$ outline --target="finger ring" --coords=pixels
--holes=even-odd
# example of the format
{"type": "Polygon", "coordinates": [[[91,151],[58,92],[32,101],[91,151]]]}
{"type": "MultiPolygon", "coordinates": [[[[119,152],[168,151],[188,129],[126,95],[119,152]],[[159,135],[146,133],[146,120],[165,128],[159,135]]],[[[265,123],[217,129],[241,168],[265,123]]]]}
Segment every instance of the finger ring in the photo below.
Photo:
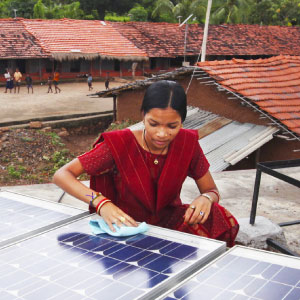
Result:
{"type": "Polygon", "coordinates": [[[202,211],[200,211],[199,215],[202,216],[204,215],[204,212],[202,211]]]}
{"type": "Polygon", "coordinates": [[[120,219],[119,220],[123,223],[124,223],[126,219],[124,219],[126,218],[122,216],[118,218],[120,219]]]}
{"type": "Polygon", "coordinates": [[[196,207],[193,205],[191,205],[188,207],[194,210],[196,207]]]}

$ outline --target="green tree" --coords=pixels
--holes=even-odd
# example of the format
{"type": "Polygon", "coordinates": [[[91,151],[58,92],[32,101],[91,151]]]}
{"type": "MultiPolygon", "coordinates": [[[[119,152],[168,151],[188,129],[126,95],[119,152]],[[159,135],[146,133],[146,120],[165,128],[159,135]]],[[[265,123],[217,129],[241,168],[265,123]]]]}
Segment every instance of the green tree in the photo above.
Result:
{"type": "Polygon", "coordinates": [[[37,1],[38,0],[29,0],[25,1],[21,0],[13,0],[9,1],[6,1],[4,2],[8,13],[8,17],[14,17],[14,9],[16,9],[18,11],[16,12],[18,17],[27,18],[32,18],[33,16],[33,8],[37,1]]]}
{"type": "Polygon", "coordinates": [[[205,0],[183,0],[179,1],[175,5],[174,2],[169,0],[157,0],[156,5],[152,13],[152,17],[163,16],[168,16],[172,18],[175,23],[179,17],[182,20],[186,19],[189,15],[193,14],[197,21],[203,23],[205,18],[206,9],[207,1],[205,0]]]}
{"type": "Polygon", "coordinates": [[[251,3],[253,6],[253,0],[216,0],[214,5],[213,8],[211,16],[211,23],[216,24],[229,23],[227,24],[234,23],[247,23],[248,21],[249,14],[251,10],[251,3]]]}
{"type": "Polygon", "coordinates": [[[128,15],[130,16],[130,20],[135,21],[147,21],[148,15],[148,14],[147,10],[143,7],[139,5],[137,5],[129,11],[128,15]]]}
{"type": "Polygon", "coordinates": [[[44,19],[45,17],[45,6],[42,1],[43,0],[38,0],[36,4],[34,5],[33,10],[33,18],[44,19]]]}
{"type": "Polygon", "coordinates": [[[10,1],[6,0],[1,0],[0,3],[0,18],[7,18],[11,16],[9,11],[8,8],[8,2],[10,1]]]}

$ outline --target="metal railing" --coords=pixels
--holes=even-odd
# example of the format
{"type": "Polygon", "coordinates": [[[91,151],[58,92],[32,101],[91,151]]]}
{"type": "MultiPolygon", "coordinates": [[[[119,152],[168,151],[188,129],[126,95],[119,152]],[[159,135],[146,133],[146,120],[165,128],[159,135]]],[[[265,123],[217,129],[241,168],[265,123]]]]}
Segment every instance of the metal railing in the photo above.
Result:
{"type": "MultiPolygon", "coordinates": [[[[300,167],[300,158],[295,160],[276,161],[259,163],[258,162],[257,167],[254,190],[253,194],[252,205],[250,215],[250,224],[254,226],[256,215],[258,198],[260,186],[262,172],[279,179],[290,184],[300,188],[300,181],[277,171],[275,169],[289,168],[294,167],[300,167]]],[[[281,245],[277,242],[269,238],[267,240],[267,244],[283,253],[295,256],[299,256],[299,255],[290,250],[286,247],[281,245]]],[[[297,221],[293,221],[281,223],[277,224],[282,227],[285,226],[297,225],[300,224],[300,220],[295,220],[297,221]]]]}

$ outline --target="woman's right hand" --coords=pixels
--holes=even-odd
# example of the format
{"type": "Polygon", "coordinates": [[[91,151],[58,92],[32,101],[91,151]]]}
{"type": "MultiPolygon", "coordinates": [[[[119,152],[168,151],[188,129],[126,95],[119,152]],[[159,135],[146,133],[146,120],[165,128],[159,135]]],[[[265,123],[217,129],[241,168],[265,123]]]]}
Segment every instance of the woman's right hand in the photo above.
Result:
{"type": "Polygon", "coordinates": [[[135,220],[125,213],[119,208],[111,202],[108,202],[103,205],[100,210],[99,213],[103,218],[108,225],[110,229],[114,232],[116,231],[112,224],[116,224],[119,228],[120,227],[124,224],[124,225],[133,227],[137,227],[138,225],[135,220]]]}

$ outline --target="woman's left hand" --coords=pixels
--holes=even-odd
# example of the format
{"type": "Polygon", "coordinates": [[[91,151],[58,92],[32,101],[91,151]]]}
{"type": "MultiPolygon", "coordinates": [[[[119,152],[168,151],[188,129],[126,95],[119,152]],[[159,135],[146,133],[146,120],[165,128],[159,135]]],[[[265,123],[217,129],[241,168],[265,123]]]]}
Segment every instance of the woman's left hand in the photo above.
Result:
{"type": "Polygon", "coordinates": [[[184,222],[193,225],[198,223],[203,224],[207,219],[210,213],[211,208],[212,204],[207,198],[203,196],[199,196],[193,201],[187,209],[185,214],[184,217],[184,222]]]}

